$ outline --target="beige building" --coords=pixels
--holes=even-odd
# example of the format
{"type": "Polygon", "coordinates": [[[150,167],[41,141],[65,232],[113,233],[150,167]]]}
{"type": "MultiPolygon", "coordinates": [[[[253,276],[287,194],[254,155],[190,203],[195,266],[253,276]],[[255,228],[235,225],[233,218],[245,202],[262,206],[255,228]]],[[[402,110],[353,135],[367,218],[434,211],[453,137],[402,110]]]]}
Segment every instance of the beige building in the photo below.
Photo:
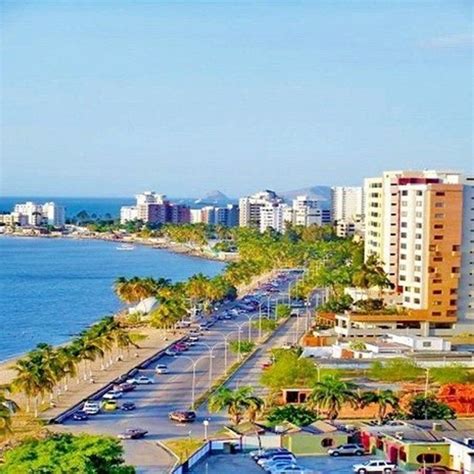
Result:
{"type": "MultiPolygon", "coordinates": [[[[274,191],[269,190],[265,190],[246,197],[240,198],[239,203],[239,225],[242,227],[255,227],[261,229],[261,208],[266,207],[265,215],[270,214],[269,207],[283,203],[283,199],[278,196],[274,191]]],[[[268,219],[270,220],[271,215],[268,219]]]]}

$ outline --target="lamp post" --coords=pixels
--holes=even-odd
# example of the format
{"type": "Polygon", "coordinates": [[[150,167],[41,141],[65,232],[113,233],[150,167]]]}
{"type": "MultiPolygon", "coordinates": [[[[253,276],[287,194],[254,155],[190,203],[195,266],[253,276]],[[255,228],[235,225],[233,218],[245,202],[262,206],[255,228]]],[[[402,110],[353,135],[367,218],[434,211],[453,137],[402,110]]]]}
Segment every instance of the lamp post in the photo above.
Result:
{"type": "Polygon", "coordinates": [[[193,411],[195,408],[195,396],[196,374],[196,367],[199,362],[203,359],[211,356],[206,354],[202,356],[195,360],[188,356],[182,355],[179,357],[182,359],[187,359],[191,361],[192,367],[192,377],[191,398],[191,407],[193,411]]]}
{"type": "Polygon", "coordinates": [[[208,441],[208,430],[209,422],[206,418],[203,422],[204,430],[204,437],[205,441],[208,441]]]}
{"type": "Polygon", "coordinates": [[[248,321],[248,341],[251,342],[251,325],[252,319],[253,319],[255,315],[244,315],[247,317],[248,321]]]}
{"type": "MultiPolygon", "coordinates": [[[[227,374],[228,364],[228,348],[229,342],[228,344],[228,339],[232,333],[231,332],[226,335],[223,334],[218,332],[218,333],[215,334],[222,336],[224,340],[224,358],[225,370],[225,374],[227,374]]],[[[215,347],[217,344],[214,345],[214,346],[215,347]]]]}

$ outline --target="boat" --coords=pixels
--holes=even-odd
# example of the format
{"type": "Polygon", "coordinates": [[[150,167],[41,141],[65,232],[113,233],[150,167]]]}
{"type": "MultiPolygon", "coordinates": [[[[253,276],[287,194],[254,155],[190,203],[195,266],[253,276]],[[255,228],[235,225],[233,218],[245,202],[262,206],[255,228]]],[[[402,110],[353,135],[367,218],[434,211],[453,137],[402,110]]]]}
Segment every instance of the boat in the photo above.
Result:
{"type": "Polygon", "coordinates": [[[131,244],[123,244],[121,245],[116,247],[117,250],[124,251],[130,251],[135,249],[135,246],[131,244]]]}

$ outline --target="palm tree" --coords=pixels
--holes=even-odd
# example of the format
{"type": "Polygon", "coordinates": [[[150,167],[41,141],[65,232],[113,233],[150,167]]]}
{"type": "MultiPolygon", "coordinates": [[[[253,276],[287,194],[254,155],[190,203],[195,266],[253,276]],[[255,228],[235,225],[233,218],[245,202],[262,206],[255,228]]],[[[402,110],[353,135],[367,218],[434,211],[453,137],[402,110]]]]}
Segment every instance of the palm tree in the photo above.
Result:
{"type": "Polygon", "coordinates": [[[0,389],[0,438],[10,433],[11,431],[11,418],[12,414],[18,410],[18,405],[12,400],[7,397],[6,393],[8,390],[7,386],[0,389]]]}
{"type": "Polygon", "coordinates": [[[358,271],[352,276],[352,282],[355,286],[366,290],[373,287],[378,287],[379,289],[390,288],[392,285],[382,266],[382,264],[375,254],[370,254],[364,264],[363,262],[358,271]]]}
{"type": "Polygon", "coordinates": [[[316,383],[312,392],[309,397],[309,402],[314,405],[320,410],[326,410],[327,416],[330,420],[336,419],[342,407],[346,402],[356,406],[358,397],[356,392],[357,386],[350,382],[345,382],[334,376],[325,376],[321,381],[316,383]]]}
{"type": "Polygon", "coordinates": [[[247,397],[246,403],[247,407],[245,413],[249,421],[253,423],[257,418],[259,414],[261,414],[265,405],[265,401],[261,398],[257,396],[252,396],[247,397]]]}
{"type": "Polygon", "coordinates": [[[364,392],[360,398],[361,404],[363,407],[367,406],[371,404],[378,404],[378,413],[377,418],[379,423],[383,423],[382,422],[386,415],[387,410],[390,406],[393,409],[398,408],[399,398],[393,391],[388,389],[389,390],[380,390],[373,392],[364,392]]]}
{"type": "Polygon", "coordinates": [[[232,390],[227,387],[222,387],[211,396],[208,406],[210,412],[218,412],[224,410],[226,410],[233,424],[237,425],[243,420],[243,415],[249,406],[249,399],[254,397],[252,395],[253,389],[249,386],[243,387],[233,390],[232,390]]]}

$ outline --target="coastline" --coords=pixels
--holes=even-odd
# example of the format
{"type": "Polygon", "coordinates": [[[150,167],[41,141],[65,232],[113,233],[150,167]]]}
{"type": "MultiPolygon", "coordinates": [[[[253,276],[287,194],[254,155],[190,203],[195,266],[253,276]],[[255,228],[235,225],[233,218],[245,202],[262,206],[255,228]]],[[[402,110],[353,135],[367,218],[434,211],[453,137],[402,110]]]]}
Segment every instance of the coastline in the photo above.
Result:
{"type": "Polygon", "coordinates": [[[141,245],[160,250],[166,250],[178,254],[215,261],[224,262],[230,262],[238,259],[238,255],[234,253],[215,252],[207,251],[205,249],[167,240],[167,239],[154,237],[148,238],[137,237],[132,235],[125,235],[106,233],[102,234],[98,233],[81,233],[65,234],[58,232],[47,234],[33,231],[32,233],[18,232],[0,233],[0,237],[29,238],[63,239],[76,240],[91,240],[104,241],[114,243],[141,245]]]}

